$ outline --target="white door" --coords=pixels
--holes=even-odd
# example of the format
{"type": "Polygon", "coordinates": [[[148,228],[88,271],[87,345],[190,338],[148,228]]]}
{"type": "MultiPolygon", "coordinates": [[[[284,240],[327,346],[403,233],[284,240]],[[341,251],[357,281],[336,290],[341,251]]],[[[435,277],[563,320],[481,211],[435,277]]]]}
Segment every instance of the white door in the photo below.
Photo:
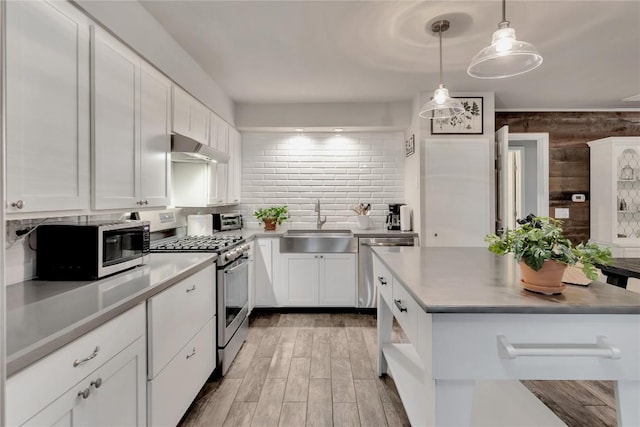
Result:
{"type": "Polygon", "coordinates": [[[323,306],[340,307],[355,307],[356,285],[356,254],[323,254],[321,259],[320,268],[319,301],[319,305],[323,306]]]}
{"type": "Polygon", "coordinates": [[[26,212],[85,209],[89,207],[89,24],[87,18],[70,4],[55,2],[10,1],[6,3],[6,165],[7,212],[26,212]]]}
{"type": "Polygon", "coordinates": [[[170,105],[171,82],[158,71],[143,63],[141,68],[140,81],[140,122],[141,200],[145,206],[165,206],[169,204],[170,190],[170,171],[171,163],[170,154],[171,144],[169,131],[170,121],[170,105]]]}
{"type": "Polygon", "coordinates": [[[423,152],[425,159],[425,179],[423,187],[425,192],[424,236],[425,246],[468,247],[485,247],[484,236],[494,230],[491,222],[492,196],[491,176],[493,172],[494,144],[488,139],[445,139],[426,141],[423,152]]]}
{"type": "Polygon", "coordinates": [[[94,209],[136,208],[140,206],[139,187],[139,138],[138,134],[139,114],[138,89],[140,74],[140,60],[135,54],[123,46],[107,33],[92,26],[93,36],[92,62],[93,112],[93,185],[94,209]]]}
{"type": "Polygon", "coordinates": [[[315,306],[318,304],[319,274],[320,255],[308,254],[282,254],[282,265],[283,283],[286,290],[285,305],[290,306],[315,306]]]}
{"type": "Polygon", "coordinates": [[[509,138],[509,128],[506,124],[496,132],[495,139],[495,143],[496,149],[495,153],[496,163],[496,219],[495,230],[496,234],[501,235],[504,231],[509,215],[509,206],[507,202],[508,180],[508,160],[509,138]]]}

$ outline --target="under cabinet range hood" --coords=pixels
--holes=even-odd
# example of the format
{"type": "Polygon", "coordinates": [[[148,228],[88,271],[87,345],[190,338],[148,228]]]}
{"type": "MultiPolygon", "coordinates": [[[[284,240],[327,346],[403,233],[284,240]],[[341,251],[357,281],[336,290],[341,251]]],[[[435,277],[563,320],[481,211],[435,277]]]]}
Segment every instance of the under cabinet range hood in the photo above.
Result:
{"type": "Polygon", "coordinates": [[[218,163],[229,163],[230,156],[221,151],[203,144],[185,135],[175,133],[171,135],[171,161],[176,162],[201,163],[211,162],[218,163]]]}

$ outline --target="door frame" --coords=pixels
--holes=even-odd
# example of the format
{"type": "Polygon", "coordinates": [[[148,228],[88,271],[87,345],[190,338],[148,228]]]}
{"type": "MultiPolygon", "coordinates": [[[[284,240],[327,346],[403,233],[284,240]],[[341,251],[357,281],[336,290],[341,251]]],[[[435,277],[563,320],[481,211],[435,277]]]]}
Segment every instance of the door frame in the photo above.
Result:
{"type": "Polygon", "coordinates": [[[536,172],[538,189],[536,198],[537,212],[537,216],[549,216],[549,137],[548,133],[508,133],[508,141],[533,141],[536,145],[536,152],[538,168],[536,172]]]}

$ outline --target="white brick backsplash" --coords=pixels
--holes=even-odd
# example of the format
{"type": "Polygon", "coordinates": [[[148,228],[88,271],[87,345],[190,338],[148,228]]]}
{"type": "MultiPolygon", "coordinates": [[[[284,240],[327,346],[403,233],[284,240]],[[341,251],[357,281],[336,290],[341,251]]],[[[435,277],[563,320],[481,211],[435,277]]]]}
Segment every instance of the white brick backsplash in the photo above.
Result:
{"type": "Polygon", "coordinates": [[[291,219],[285,223],[289,226],[303,228],[315,228],[316,215],[314,209],[316,199],[320,199],[323,217],[328,217],[324,228],[357,228],[357,216],[350,208],[359,203],[368,203],[372,205],[371,218],[372,228],[383,228],[389,203],[403,202],[404,170],[404,146],[403,133],[359,133],[338,137],[327,134],[312,134],[302,141],[295,134],[273,133],[242,133],[242,202],[241,209],[248,227],[258,227],[257,221],[253,216],[253,211],[260,207],[288,204],[291,219]]]}

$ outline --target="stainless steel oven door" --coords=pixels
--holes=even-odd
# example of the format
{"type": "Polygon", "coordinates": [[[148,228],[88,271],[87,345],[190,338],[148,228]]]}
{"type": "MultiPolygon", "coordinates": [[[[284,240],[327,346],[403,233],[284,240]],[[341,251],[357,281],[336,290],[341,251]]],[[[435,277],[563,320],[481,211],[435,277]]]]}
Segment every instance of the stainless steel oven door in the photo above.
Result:
{"type": "Polygon", "coordinates": [[[225,347],[247,315],[248,309],[248,268],[249,264],[247,258],[242,257],[227,265],[218,269],[217,303],[218,329],[218,347],[225,347]]]}

